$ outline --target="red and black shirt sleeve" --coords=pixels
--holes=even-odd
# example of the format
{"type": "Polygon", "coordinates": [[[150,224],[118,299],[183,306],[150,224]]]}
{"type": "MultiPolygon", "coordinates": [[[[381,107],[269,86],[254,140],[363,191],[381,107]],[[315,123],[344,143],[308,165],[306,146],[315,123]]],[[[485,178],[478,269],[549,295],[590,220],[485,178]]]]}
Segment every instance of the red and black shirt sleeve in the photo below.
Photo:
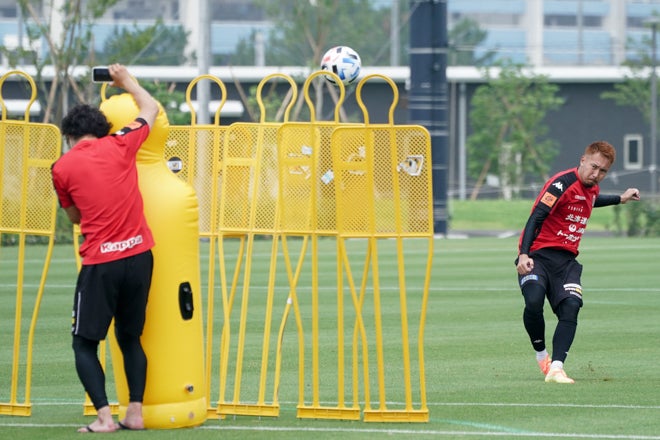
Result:
{"type": "Polygon", "coordinates": [[[533,207],[520,239],[519,254],[529,254],[535,239],[539,234],[544,222],[561,199],[570,187],[577,182],[578,177],[574,169],[556,175],[550,180],[546,184],[540,193],[533,207]]]}

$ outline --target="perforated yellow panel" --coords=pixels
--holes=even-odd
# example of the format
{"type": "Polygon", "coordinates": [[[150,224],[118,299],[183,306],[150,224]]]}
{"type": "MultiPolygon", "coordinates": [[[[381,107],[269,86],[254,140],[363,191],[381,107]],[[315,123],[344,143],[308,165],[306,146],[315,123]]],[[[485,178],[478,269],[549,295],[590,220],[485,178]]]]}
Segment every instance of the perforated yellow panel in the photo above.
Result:
{"type": "MultiPolygon", "coordinates": [[[[33,343],[39,304],[43,295],[47,270],[51,257],[54,243],[57,200],[52,183],[50,168],[61,152],[61,137],[57,127],[46,124],[29,123],[27,116],[24,121],[0,120],[0,163],[2,167],[0,177],[0,232],[18,234],[18,242],[15,293],[15,308],[11,373],[11,385],[8,402],[0,402],[0,415],[29,416],[31,412],[30,396],[33,343]],[[29,301],[24,302],[23,295],[26,283],[26,239],[27,235],[43,235],[49,237],[48,246],[35,298],[30,297],[29,301]],[[27,337],[27,346],[22,346],[23,321],[22,314],[23,308],[29,304],[35,304],[27,337]],[[18,389],[21,382],[25,385],[22,402],[18,402],[18,389]],[[24,367],[25,373],[19,371],[24,367]]],[[[32,273],[28,273],[31,282],[35,281],[32,273]]],[[[11,300],[4,305],[11,308],[11,300]]]]}
{"type": "Polygon", "coordinates": [[[354,304],[358,304],[356,326],[365,345],[374,350],[363,356],[364,374],[361,384],[364,390],[364,422],[428,422],[423,359],[423,340],[415,335],[423,335],[430,278],[433,237],[430,138],[427,130],[420,126],[368,125],[361,127],[337,127],[331,137],[337,201],[337,228],[343,267],[354,304]],[[413,277],[406,260],[412,250],[419,252],[425,245],[428,251],[425,275],[413,277]],[[346,247],[352,237],[365,237],[367,260],[352,258],[346,247]],[[399,313],[383,313],[382,302],[392,300],[392,295],[398,295],[399,313]],[[396,253],[396,268],[388,264],[386,272],[379,262],[380,256],[396,253]],[[383,251],[386,242],[390,247],[393,241],[396,245],[396,250],[383,251]],[[404,406],[393,404],[390,400],[405,402],[404,406]],[[416,397],[419,401],[417,409],[412,402],[416,397]],[[389,333],[394,328],[400,329],[396,334],[389,333]],[[414,391],[414,384],[419,384],[419,391],[414,391]],[[413,354],[418,354],[416,363],[413,354]]]}
{"type": "Polygon", "coordinates": [[[338,230],[344,235],[387,237],[385,236],[433,236],[430,137],[427,130],[420,126],[382,126],[372,125],[365,127],[338,127],[332,134],[331,147],[335,157],[334,165],[337,193],[338,230]]]}
{"type": "Polygon", "coordinates": [[[220,230],[225,231],[271,233],[275,232],[278,189],[277,130],[281,124],[271,123],[234,123],[228,127],[225,138],[222,174],[223,174],[222,191],[223,196],[220,217],[220,230]]]}
{"type": "Polygon", "coordinates": [[[212,235],[217,229],[218,222],[219,190],[221,186],[221,169],[222,147],[227,126],[171,126],[169,136],[164,151],[164,155],[169,167],[179,178],[193,186],[197,194],[199,205],[199,221],[200,235],[205,236],[212,235]]]}
{"type": "Polygon", "coordinates": [[[53,188],[50,170],[52,163],[59,157],[61,149],[61,137],[58,129],[54,125],[31,123],[20,121],[0,121],[0,131],[2,174],[0,188],[2,203],[0,214],[0,227],[3,232],[17,233],[22,232],[33,235],[48,235],[54,233],[55,225],[54,211],[57,205],[56,196],[53,188]]]}
{"type": "Polygon", "coordinates": [[[283,123],[277,134],[279,150],[282,211],[279,226],[283,233],[314,233],[319,235],[336,234],[336,221],[334,175],[332,160],[331,137],[333,130],[340,124],[332,122],[310,123],[298,122],[283,123]]]}

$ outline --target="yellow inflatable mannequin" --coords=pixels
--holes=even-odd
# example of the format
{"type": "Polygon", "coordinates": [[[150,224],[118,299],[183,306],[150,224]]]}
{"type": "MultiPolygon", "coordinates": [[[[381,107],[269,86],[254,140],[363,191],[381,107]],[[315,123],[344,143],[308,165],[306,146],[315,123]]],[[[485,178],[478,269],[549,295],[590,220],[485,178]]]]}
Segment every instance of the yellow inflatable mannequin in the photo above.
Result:
{"type": "MultiPolygon", "coordinates": [[[[142,341],[148,362],[146,386],[143,405],[144,424],[146,429],[163,429],[196,426],[203,423],[207,416],[206,387],[204,375],[204,348],[200,285],[198,223],[198,202],[193,188],[173,175],[166,165],[163,153],[169,130],[167,115],[161,108],[150,134],[137,155],[139,183],[144,202],[145,215],[154,237],[156,244],[152,251],[154,256],[154,267],[146,314],[146,321],[142,341]]],[[[139,111],[131,95],[123,94],[113,96],[103,101],[100,107],[115,131],[137,117],[139,111]]],[[[128,403],[128,389],[123,368],[114,368],[120,419],[124,417],[128,403]]],[[[111,342],[111,354],[114,366],[123,365],[121,355],[114,338],[109,338],[111,342]]]]}

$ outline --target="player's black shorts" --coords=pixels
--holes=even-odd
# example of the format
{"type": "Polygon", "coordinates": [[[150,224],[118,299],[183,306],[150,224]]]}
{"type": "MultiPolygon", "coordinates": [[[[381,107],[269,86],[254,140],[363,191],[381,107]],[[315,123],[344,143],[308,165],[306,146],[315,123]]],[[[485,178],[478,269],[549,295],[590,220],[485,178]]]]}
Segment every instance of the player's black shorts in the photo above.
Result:
{"type": "Polygon", "coordinates": [[[551,249],[542,249],[529,255],[534,261],[534,268],[531,273],[524,275],[518,275],[519,284],[522,289],[525,284],[531,282],[537,282],[543,286],[552,309],[555,311],[561,301],[569,297],[573,297],[579,300],[582,306],[582,288],[581,283],[582,265],[576,260],[576,256],[572,253],[567,251],[551,249]]]}
{"type": "Polygon", "coordinates": [[[150,288],[153,269],[153,256],[151,250],[137,255],[106,263],[91,265],[83,265],[78,277],[74,299],[72,325],[72,334],[92,340],[100,340],[105,339],[111,322],[114,316],[116,330],[136,336],[141,336],[144,327],[147,299],[150,288]]]}

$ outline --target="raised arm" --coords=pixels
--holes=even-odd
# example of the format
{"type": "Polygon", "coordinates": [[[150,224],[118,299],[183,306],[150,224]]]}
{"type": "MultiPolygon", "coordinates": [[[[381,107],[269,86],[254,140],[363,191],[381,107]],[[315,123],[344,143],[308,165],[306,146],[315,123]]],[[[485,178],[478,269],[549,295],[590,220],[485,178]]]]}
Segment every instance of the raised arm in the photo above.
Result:
{"type": "Polygon", "coordinates": [[[139,113],[138,117],[143,119],[152,127],[159,111],[158,105],[154,98],[131,76],[126,67],[120,64],[113,64],[109,66],[110,75],[113,79],[112,85],[123,89],[132,95],[139,109],[139,113]]]}

